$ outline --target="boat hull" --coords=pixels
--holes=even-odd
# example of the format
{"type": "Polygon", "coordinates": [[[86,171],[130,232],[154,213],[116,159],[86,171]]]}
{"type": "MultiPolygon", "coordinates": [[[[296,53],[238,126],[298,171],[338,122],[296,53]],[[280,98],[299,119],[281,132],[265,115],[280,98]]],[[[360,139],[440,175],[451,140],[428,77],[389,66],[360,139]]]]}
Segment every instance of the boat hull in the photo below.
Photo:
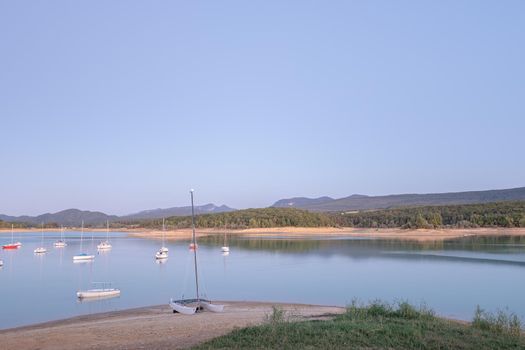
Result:
{"type": "Polygon", "coordinates": [[[78,255],[73,257],[73,260],[78,261],[92,260],[96,257],[93,255],[78,255]]]}
{"type": "Polygon", "coordinates": [[[198,299],[193,299],[175,300],[171,299],[169,304],[173,310],[174,313],[179,313],[187,315],[191,315],[196,313],[197,311],[205,309],[205,310],[217,313],[223,312],[224,306],[225,305],[213,304],[208,300],[203,299],[197,300],[198,299]]]}
{"type": "Polygon", "coordinates": [[[176,301],[170,300],[169,306],[172,308],[174,313],[180,313],[186,315],[191,315],[196,313],[198,306],[196,305],[184,305],[186,304],[182,302],[184,301],[176,301]]]}
{"type": "Polygon", "coordinates": [[[120,290],[118,289],[91,289],[93,290],[81,291],[77,292],[77,296],[79,299],[94,298],[98,298],[115,297],[120,295],[120,290]]]}
{"type": "Polygon", "coordinates": [[[11,244],[3,245],[2,248],[8,250],[12,249],[11,250],[20,248],[21,247],[21,243],[13,243],[11,244]]]}

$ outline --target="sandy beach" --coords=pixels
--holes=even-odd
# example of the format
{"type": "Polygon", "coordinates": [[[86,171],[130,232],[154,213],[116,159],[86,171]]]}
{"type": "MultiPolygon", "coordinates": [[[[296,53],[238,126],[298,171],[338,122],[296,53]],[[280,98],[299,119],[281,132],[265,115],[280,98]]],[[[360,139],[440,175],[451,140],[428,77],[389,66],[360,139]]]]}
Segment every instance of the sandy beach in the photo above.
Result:
{"type": "Polygon", "coordinates": [[[148,349],[152,350],[188,348],[218,336],[226,334],[237,328],[264,323],[266,315],[271,314],[273,304],[283,309],[295,320],[322,319],[344,312],[344,308],[339,307],[291,304],[247,302],[224,302],[226,310],[222,313],[203,312],[192,316],[173,314],[168,305],[157,306],[83,316],[29,326],[5,330],[0,330],[0,343],[2,349],[9,350],[51,349],[55,350],[110,349],[148,349]]]}
{"type": "MultiPolygon", "coordinates": [[[[365,237],[379,239],[394,239],[424,241],[437,241],[469,236],[525,236],[525,228],[486,228],[464,229],[419,229],[415,230],[397,229],[346,228],[322,227],[310,228],[312,227],[277,227],[273,228],[262,228],[231,230],[209,229],[197,229],[197,236],[221,235],[225,233],[247,237],[275,237],[300,238],[318,236],[334,236],[365,237]]],[[[165,236],[167,240],[189,240],[191,236],[191,229],[182,229],[178,230],[165,231],[165,236]]],[[[136,237],[158,239],[162,239],[162,231],[158,230],[144,230],[140,231],[126,231],[131,236],[136,237]]]]}
{"type": "MultiPolygon", "coordinates": [[[[334,236],[365,237],[377,239],[394,239],[424,241],[436,241],[471,236],[525,236],[525,228],[482,228],[460,229],[451,228],[437,229],[402,229],[398,228],[388,229],[361,228],[345,227],[341,228],[331,227],[275,227],[271,228],[233,229],[197,229],[197,236],[199,237],[228,234],[249,237],[285,237],[290,239],[317,236],[334,236]]],[[[112,232],[123,232],[132,237],[155,239],[161,239],[163,231],[153,229],[111,229],[112,232]]],[[[165,230],[165,240],[189,240],[191,236],[191,229],[165,230]]],[[[16,229],[15,232],[41,232],[37,227],[32,229],[16,229]]],[[[93,229],[84,229],[88,231],[106,232],[102,227],[93,229]]],[[[10,233],[11,229],[0,229],[0,234],[10,233]]],[[[44,229],[44,232],[55,232],[60,229],[44,229]]],[[[67,230],[80,231],[79,227],[67,230]]]]}

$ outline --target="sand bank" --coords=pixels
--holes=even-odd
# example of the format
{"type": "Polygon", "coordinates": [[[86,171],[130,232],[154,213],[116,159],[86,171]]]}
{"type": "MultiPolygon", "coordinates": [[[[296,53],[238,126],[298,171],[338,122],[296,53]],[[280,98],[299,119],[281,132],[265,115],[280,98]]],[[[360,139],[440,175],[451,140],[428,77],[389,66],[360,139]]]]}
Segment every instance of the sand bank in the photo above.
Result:
{"type": "MultiPolygon", "coordinates": [[[[471,236],[525,236],[525,228],[483,228],[461,229],[450,228],[442,229],[389,229],[355,228],[347,227],[343,228],[327,227],[274,227],[272,228],[232,229],[204,229],[198,228],[197,233],[198,237],[214,235],[222,235],[226,233],[229,235],[238,235],[248,237],[274,237],[299,238],[317,236],[334,236],[365,237],[379,239],[394,239],[424,241],[436,241],[471,236]]],[[[146,229],[118,229],[112,228],[111,232],[122,232],[134,237],[157,239],[161,239],[163,232],[160,230],[146,229]]],[[[164,232],[166,240],[190,240],[191,236],[191,229],[184,229],[168,230],[164,232]]],[[[32,229],[15,229],[16,232],[41,232],[37,227],[32,229]]],[[[86,228],[85,232],[94,231],[105,232],[105,228],[98,228],[92,229],[86,228]]],[[[0,229],[0,234],[10,234],[11,229],[0,229]]],[[[60,229],[44,229],[44,232],[56,232],[60,229]]],[[[80,231],[80,228],[68,228],[67,231],[80,231]]]]}
{"type": "Polygon", "coordinates": [[[7,350],[52,349],[56,350],[109,349],[149,349],[154,350],[187,348],[221,335],[227,334],[235,328],[261,324],[272,309],[272,305],[276,305],[285,310],[297,320],[316,319],[324,319],[332,315],[344,312],[344,308],[338,307],[306,305],[247,302],[225,302],[226,307],[224,313],[203,312],[192,316],[173,314],[169,306],[158,306],[77,317],[30,326],[0,331],[0,340],[1,348],[7,350]]]}
{"type": "MultiPolygon", "coordinates": [[[[299,238],[317,236],[335,236],[364,237],[380,239],[394,239],[424,241],[435,241],[470,236],[525,236],[525,228],[486,228],[464,229],[419,229],[415,230],[397,229],[377,229],[355,228],[344,228],[322,227],[317,228],[299,227],[278,227],[274,228],[261,228],[234,230],[204,229],[197,229],[197,236],[221,235],[225,233],[247,237],[274,237],[299,238]]],[[[164,232],[167,240],[189,240],[191,236],[191,229],[181,229],[179,230],[172,230],[164,232]]],[[[146,238],[162,239],[162,231],[156,230],[142,231],[127,231],[130,236],[146,238]]]]}

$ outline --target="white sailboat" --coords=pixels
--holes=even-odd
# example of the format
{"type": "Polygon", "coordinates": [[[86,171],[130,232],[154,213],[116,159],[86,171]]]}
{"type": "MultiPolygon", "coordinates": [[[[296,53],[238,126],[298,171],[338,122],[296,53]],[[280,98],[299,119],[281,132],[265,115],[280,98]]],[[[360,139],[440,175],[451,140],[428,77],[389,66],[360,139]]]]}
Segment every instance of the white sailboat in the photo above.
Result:
{"type": "MultiPolygon", "coordinates": [[[[204,309],[213,312],[222,312],[225,305],[213,304],[208,300],[201,298],[199,292],[198,270],[197,263],[197,249],[193,249],[194,259],[194,269],[196,289],[196,299],[187,299],[175,300],[171,297],[169,304],[173,310],[174,313],[179,313],[187,315],[195,314],[196,312],[204,309]]],[[[190,190],[191,197],[192,217],[192,246],[197,247],[195,231],[195,220],[193,198],[194,189],[190,190]]]]}
{"type": "Polygon", "coordinates": [[[65,228],[61,227],[61,239],[55,242],[54,243],[54,247],[58,248],[62,248],[67,246],[67,243],[65,242],[64,235],[64,229],[65,228]]]}
{"type": "Polygon", "coordinates": [[[75,262],[88,261],[92,260],[96,257],[94,255],[88,254],[84,252],[83,251],[83,233],[84,229],[83,227],[84,223],[82,220],[81,233],[81,238],[80,249],[80,253],[74,256],[73,259],[75,262]]]}
{"type": "Polygon", "coordinates": [[[97,245],[97,249],[100,250],[109,250],[113,247],[112,246],[109,242],[109,222],[107,219],[107,234],[106,241],[104,241],[97,245]]]}
{"type": "Polygon", "coordinates": [[[111,287],[111,283],[107,282],[93,282],[92,284],[99,288],[95,288],[83,291],[78,291],[76,296],[80,299],[93,298],[102,298],[115,297],[120,295],[120,289],[114,288],[111,287]]]}
{"type": "Polygon", "coordinates": [[[164,260],[168,258],[168,253],[169,249],[164,245],[165,223],[163,217],[162,234],[162,245],[160,249],[155,253],[155,258],[157,261],[160,260],[164,260]]]}
{"type": "Polygon", "coordinates": [[[224,244],[221,248],[221,251],[224,253],[229,253],[230,251],[230,249],[228,245],[227,244],[227,237],[225,232],[224,234],[224,244]]]}
{"type": "Polygon", "coordinates": [[[41,246],[35,249],[34,252],[36,254],[44,254],[48,251],[47,250],[44,246],[44,237],[43,228],[44,224],[42,222],[41,235],[41,246]]]}

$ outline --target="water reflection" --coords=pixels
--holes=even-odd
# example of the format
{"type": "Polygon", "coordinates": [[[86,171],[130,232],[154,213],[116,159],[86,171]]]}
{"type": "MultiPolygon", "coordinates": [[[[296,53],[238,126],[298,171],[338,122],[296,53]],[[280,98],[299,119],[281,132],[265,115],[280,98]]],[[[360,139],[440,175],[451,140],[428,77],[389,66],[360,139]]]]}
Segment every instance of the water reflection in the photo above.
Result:
{"type": "MultiPolygon", "coordinates": [[[[452,240],[423,242],[340,237],[312,237],[297,239],[277,239],[273,237],[241,238],[231,234],[227,239],[231,253],[220,252],[225,240],[222,236],[199,238],[198,256],[202,291],[212,299],[299,302],[319,304],[344,305],[355,298],[366,300],[378,298],[386,300],[405,299],[415,303],[426,302],[439,313],[446,316],[470,319],[477,304],[490,310],[507,307],[521,316],[525,316],[525,302],[520,293],[525,287],[525,280],[515,277],[523,275],[525,264],[525,237],[464,237],[452,240]]],[[[188,242],[166,242],[170,252],[170,259],[156,260],[152,256],[158,249],[159,241],[130,238],[118,233],[111,233],[112,251],[99,251],[94,260],[73,261],[73,257],[80,250],[80,233],[70,232],[65,234],[68,246],[60,249],[48,249],[48,255],[33,256],[33,249],[41,243],[40,233],[21,235],[23,245],[20,250],[0,252],[4,265],[0,275],[1,290],[0,307],[5,318],[0,315],[0,328],[4,328],[84,314],[166,303],[171,297],[194,296],[193,263],[193,252],[188,250],[188,242]],[[111,300],[99,300],[87,303],[77,302],[76,291],[89,288],[92,281],[107,281],[122,290],[122,296],[111,300]],[[27,300],[34,298],[35,289],[44,302],[36,310],[27,300]]],[[[61,233],[46,232],[45,246],[49,248],[61,233]]],[[[87,233],[84,237],[105,238],[105,232],[87,233]]],[[[90,246],[84,238],[84,247],[90,246]]]]}

